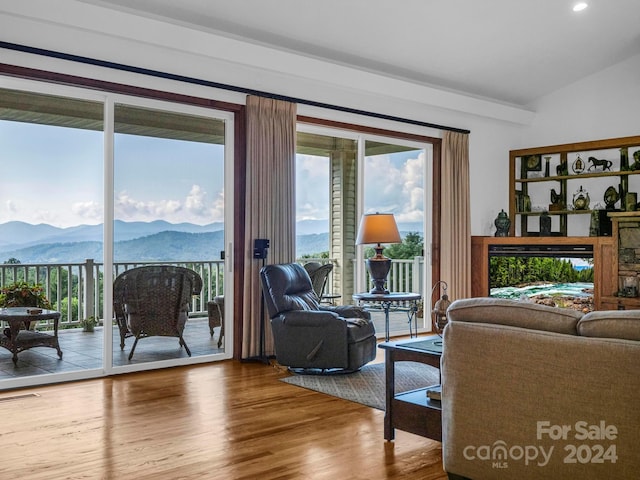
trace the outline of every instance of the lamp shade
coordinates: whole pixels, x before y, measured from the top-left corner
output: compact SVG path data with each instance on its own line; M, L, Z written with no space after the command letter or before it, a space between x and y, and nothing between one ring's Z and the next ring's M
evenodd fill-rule
M356 240L356 245L367 244L396 243L401 243L401 239L394 216L392 213L376 213L374 214L365 214L362 218L359 227L358 234Z

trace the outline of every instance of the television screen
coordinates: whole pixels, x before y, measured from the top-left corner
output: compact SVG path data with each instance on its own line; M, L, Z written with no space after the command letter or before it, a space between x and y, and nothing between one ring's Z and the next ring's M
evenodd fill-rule
M593 283L594 274L593 269L592 251L581 249L572 253L569 249L537 251L492 251L489 256L489 281L491 298L526 299L536 303L588 312L594 310Z

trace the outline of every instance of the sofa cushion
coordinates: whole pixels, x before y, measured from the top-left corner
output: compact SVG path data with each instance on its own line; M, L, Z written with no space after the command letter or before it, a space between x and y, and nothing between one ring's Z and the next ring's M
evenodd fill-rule
M572 310L546 306L528 302L522 302L504 299L483 297L457 300L453 302L447 311L448 321L462 321L479 323L498 324L530 329L554 332L573 335L577 335L577 322L584 315L580 312Z
M608 338L615 338L640 341L640 311L634 310L622 311L612 310L610 311L597 311L589 313L580 320L577 327L579 335L591 337Z

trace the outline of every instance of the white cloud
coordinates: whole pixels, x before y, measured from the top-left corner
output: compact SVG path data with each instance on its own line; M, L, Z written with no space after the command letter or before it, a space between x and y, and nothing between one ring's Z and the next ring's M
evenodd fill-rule
M72 213L81 219L85 219L90 223L98 223L102 221L103 217L103 209L102 205L96 202L92 201L88 201L86 202L77 202L72 205L71 209Z
M182 199L138 200L126 191L119 192L115 200L115 218L126 221L151 221L160 219L173 223L189 222L199 224L210 223L216 221L224 221L224 196L221 191L212 203L207 202L207 193L200 185L194 184Z
M198 216L203 216L207 214L206 202L206 198L207 194L199 185L193 185L189 193L186 198L185 203L186 209L192 214Z
M424 155L422 151L416 158L409 158L402 162L395 161L392 155L379 155L365 158L365 198L366 212L393 212L398 222L417 222L422 221L424 212Z

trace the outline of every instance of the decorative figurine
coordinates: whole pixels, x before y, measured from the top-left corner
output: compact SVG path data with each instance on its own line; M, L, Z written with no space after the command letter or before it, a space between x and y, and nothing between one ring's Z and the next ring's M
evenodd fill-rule
M556 174L559 176L564 176L568 175L568 167L566 162L562 163L562 161L560 164L556 166Z
M577 156L575 160L572 165L572 169L574 173L579 174L583 172L585 168L585 164L583 160L581 159L580 154L577 154Z
M620 199L619 193L618 193L617 189L610 185L605 191L604 196L605 206L606 210L614 210L616 202Z
M509 233L509 229L511 224L511 222L507 214L504 210L501 210L494 222L496 229L495 237L507 237Z
M629 166L630 170L640 170L640 150L636 150L633 154L634 163Z
M557 193L555 189L551 189L550 196L551 203L549 206L549 211L559 211L565 209L565 205L562 197L562 193Z
M602 171L608 170L611 171L611 167L613 163L612 161L604 159L598 159L594 157L589 157L589 162L591 162L591 166L588 168L588 172L589 171L598 167L602 167L603 169Z
M575 210L588 210L589 206L590 200L588 192L584 190L581 185L579 189L573 196L573 203Z
M540 236L550 236L551 234L551 218L548 213L549 212L543 211L540 217Z

